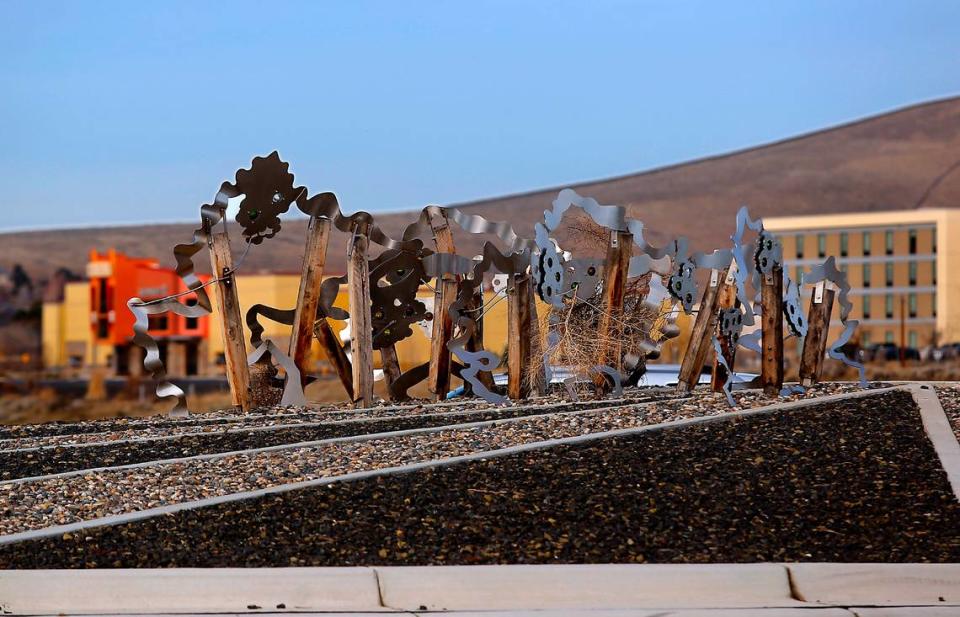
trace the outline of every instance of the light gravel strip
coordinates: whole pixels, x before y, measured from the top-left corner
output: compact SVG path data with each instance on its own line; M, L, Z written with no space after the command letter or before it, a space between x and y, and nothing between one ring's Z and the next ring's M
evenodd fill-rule
M145 466L130 469L104 470L65 478L43 479L28 483L7 484L0 486L8 504L0 525L0 534L16 534L29 530L95 519L253 490L303 483L377 469L400 467L413 463L461 457L475 452L498 452L520 444L539 443L598 433L614 433L639 427L671 426L712 417L729 417L753 412L732 413L723 405L708 410L658 402L642 404L645 410L628 407L549 414L396 434L330 442L311 447L291 448ZM776 410L817 403L853 395L838 395L772 406ZM884 391L875 390L855 395L873 395Z
M478 450L493 450L513 444L657 422L684 414L639 413L630 407L616 407L610 409L573 411L351 438L327 440L302 447L287 447L182 461L160 461L129 468L87 470L79 474L0 485L0 495L7 495L7 507L0 525L0 534L59 524L234 492L390 466L427 459L455 456ZM656 403L642 403L634 407L652 406ZM721 406L719 414L728 410Z
M104 472L141 469L158 466L185 463L196 461L208 461L236 456L249 456L286 450L307 449L337 443L348 443L435 433L457 429L470 429L529 420L554 415L578 415L627 409L654 404L662 401L645 401L634 403L615 405L605 407L566 411L549 411L544 414L536 414L507 418L395 431L390 431L284 444L223 452L219 452L167 459L160 459L123 465L88 468L53 474L18 478L0 481L0 492L4 486L70 478Z
M35 539L57 537L81 532L87 529L133 522L193 509L241 501L308 488L331 486L339 483L395 474L410 473L425 469L443 467L472 461L492 459L564 445L578 444L616 437L680 428L694 425L727 421L748 417L773 414L784 410L819 406L826 403L874 396L905 388L893 387L830 395L814 399L808 398L740 411L733 411L719 415L694 417L658 424L529 442L492 451L485 451L370 470L352 472L340 475L286 483L248 491L229 493L195 500L156 506L145 509L113 514L82 521L30 529L0 536L0 545Z
M238 455L248 455L292 449L313 447L332 443L362 441L381 438L434 433L454 428L487 426L499 423L520 421L549 414L530 414L517 417L394 431L390 431L285 444L148 461L130 464L87 468L53 474L16 478L0 482L0 486L7 484L20 484L45 480L68 478L89 474L94 472L138 469L157 465L218 459ZM660 403L669 403L682 406L682 411L689 411L694 404L700 409L717 406L723 407L726 403L720 394L706 394L695 400L688 396L677 396L659 399L643 399L633 398L602 400L579 403L580 408L568 410L572 403L561 403L526 406L526 410L539 410L561 414L572 414L609 411ZM770 403L760 392L742 392L734 394L739 398L740 408L751 408ZM811 400L827 396L823 389L811 390L802 395L793 394L790 400ZM826 383L822 388L826 387L833 393L855 392L861 390L858 386L844 387ZM465 414L497 411L499 407L465 411ZM425 417L431 414L417 415L415 417ZM593 406L608 402L606 406Z
M509 412L521 407L528 410L539 410L559 409L574 406L582 410L620 404L630 404L658 400L651 397L633 397L629 398L589 401L577 403L561 402L538 405L470 407L446 412L426 413L426 407L414 406L409 408L382 410L371 415L357 415L351 412L325 412L332 416L319 421L290 422L300 419L292 414L256 419L254 423L236 422L215 424L198 431L195 426L187 426L183 432L176 430L182 427L167 427L164 434L151 434L136 436L142 431L159 431L154 427L125 432L133 435L106 440L106 436L119 436L119 432L86 433L10 440L0 440L0 453L21 452L70 447L100 446L191 437L214 434L224 434L262 430L276 430L292 428L308 428L333 424L406 418L453 417L457 414ZM676 399L678 395L670 395L667 399Z

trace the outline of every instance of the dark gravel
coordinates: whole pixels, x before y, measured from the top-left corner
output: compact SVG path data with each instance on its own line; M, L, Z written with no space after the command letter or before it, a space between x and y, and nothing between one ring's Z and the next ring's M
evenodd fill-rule
M936 391L939 399L956 437L960 441L960 385L956 386L937 386Z
M0 546L0 568L420 565L431 564L826 561L849 562L955 562L960 560L960 506L953 496L909 394L900 392L751 418L617 438L396 475L300 490L43 540Z
M301 442L374 433L432 427L538 414L543 410L517 407L513 408L497 408L446 416L433 414L416 415L367 421L333 422L320 425L266 430L246 430L188 435L168 439L139 442L124 442L76 447L53 447L37 450L0 452L0 480L6 480L100 467L121 465L211 453L215 453Z

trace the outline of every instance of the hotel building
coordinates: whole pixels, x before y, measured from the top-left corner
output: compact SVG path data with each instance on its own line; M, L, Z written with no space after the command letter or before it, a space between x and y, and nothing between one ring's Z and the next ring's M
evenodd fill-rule
M960 342L960 209L919 209L913 210L764 218L764 227L782 238L785 264L795 280L799 271L820 263L828 256L836 256L839 268L846 272L851 286L852 318L860 320L860 344L892 343L914 348ZM832 326L834 336L839 329L839 308L835 306Z

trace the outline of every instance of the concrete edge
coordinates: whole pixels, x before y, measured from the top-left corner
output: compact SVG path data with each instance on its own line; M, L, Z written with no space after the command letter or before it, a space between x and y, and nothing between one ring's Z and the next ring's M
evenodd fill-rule
M0 575L0 613L18 615L108 614L244 613L267 612L356 612L381 612L390 610L382 606L376 573L370 568L354 568L268 569L160 569L142 570L122 569L6 571Z
M933 386L914 384L908 387L919 408L924 429L935 450L952 488L955 498L960 502L960 445Z
M759 563L755 564L636 564L309 568L89 570L40 570L4 571L0 577L0 612L15 615L99 614L103 615L170 614L338 612L367 613L449 611L602 611L649 609L815 609L859 607L896 606L960 610L960 564L927 564Z
M492 451L484 451L461 456L419 462L400 466L334 476L280 485L252 491L247 491L105 517L0 536L0 545L59 536L65 533L73 533L95 528L134 522L194 509L247 500L304 489L391 475L416 472L425 469L438 468L475 461L499 458L516 454L566 445L580 444L617 437L681 428L696 425L730 421L753 416L768 415L784 410L818 406L825 403L863 398L905 389L902 387L891 387L831 395L812 399L805 399L719 415L694 417L671 422L528 443Z
M461 430L516 422L555 415L580 415L649 405L661 401L647 401L578 410L529 415L431 427L374 433L370 433L302 442L297 442L264 447L203 454L169 459L159 459L116 466L95 467L53 474L26 477L0 481L0 486L14 485L80 476L98 472L138 469L156 466L177 464L193 461L203 461L242 455L253 455L290 449L308 448L337 443L348 443L409 436L419 434L428 434L453 430ZM453 414L425 414L417 417L428 417ZM125 443L119 440L110 443Z
M954 607L955 614L960 614L960 563L932 564L920 563L904 564L882 563L865 564L829 563L797 563L788 565L795 596L802 601L823 606L909 606Z

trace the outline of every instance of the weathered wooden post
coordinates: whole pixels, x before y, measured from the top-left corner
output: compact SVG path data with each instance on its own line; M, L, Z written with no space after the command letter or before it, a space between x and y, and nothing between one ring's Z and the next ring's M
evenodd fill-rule
M719 271L712 268L709 282L702 296L686 350L682 359L676 391L682 394L693 390L699 382L701 372L707 357L717 319L720 279Z
M735 259L728 269L726 277L718 291L718 323L713 330L717 335L722 355L731 371L734 369L737 346L737 342L732 340L731 337L722 335L719 331L720 326L719 315L723 310L740 307L740 303L737 297L737 288L735 282L735 278L738 268ZM727 370L720 361L719 357L715 357L712 374L711 386L713 392L721 392L728 377Z
M452 337L453 323L450 313L450 309L456 299L458 281L455 275L446 274L438 279L436 288L433 314L431 350L428 379L428 388L438 402L444 400L449 390L451 358L448 343ZM437 253L456 253L453 238L444 210L437 206L428 206L428 217L434 236Z
M622 371L622 330L625 287L629 272L629 264L632 253L633 237L629 232L613 230L610 234L610 239L605 262L602 296L602 307L598 327L598 341L600 342L596 365L609 365L618 371ZM598 390L604 392L607 388L607 381L602 374L596 373L593 381ZM611 327L615 322L620 336L611 333Z
M508 396L515 400L527 398L530 392L529 384L524 374L529 362L532 348L531 341L531 308L532 280L529 274L517 274L510 277L507 290L508 312L508 348L507 352L508 368Z
M354 225L352 237L348 245L348 258L347 267L352 363L353 401L355 406L364 408L373 406L373 368L372 327L368 251L368 223L360 222Z
M324 315L318 312L317 319L313 326L313 333L326 353L328 359L334 367L348 396L352 401L353 391L352 364L341 342Z
M530 355L530 362L534 360L533 354L541 352L544 346L544 342L543 335L540 329L540 325L536 302L537 294L534 292L532 279L531 278L530 307L530 336L533 343ZM535 396L544 396L547 392L548 386L546 378L546 366L541 362L536 362L540 367L536 374L532 376L530 383L531 393Z
M307 359L313 338L313 332L320 300L320 289L323 277L327 249L331 228L331 219L314 216L310 219L294 320L289 347L289 354L294 361L301 374L302 385L307 385L308 373Z
M762 338L761 376L760 383L767 395L776 396L782 389L784 376L783 337L783 272L781 264L774 264L769 273L761 275L761 298L762 312L761 316Z
M245 411L249 411L251 404L250 381L240 307L233 270L234 265L228 235L224 232L209 234L209 245L212 273L219 281L214 285L218 315L224 342L226 373L231 392L233 403Z
M815 286L808 313L808 330L804 341L799 372L800 384L806 387L812 386L820 380L829 331L831 314L836 292L832 289L826 289L826 281L821 281Z
M381 364L383 369L385 382L388 394L392 402L397 400L393 394L391 387L400 377L402 373L400 367L396 346L393 343L380 349Z

